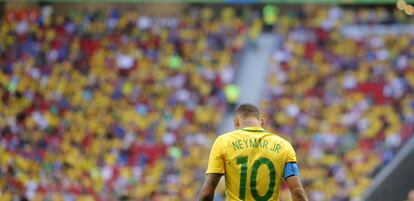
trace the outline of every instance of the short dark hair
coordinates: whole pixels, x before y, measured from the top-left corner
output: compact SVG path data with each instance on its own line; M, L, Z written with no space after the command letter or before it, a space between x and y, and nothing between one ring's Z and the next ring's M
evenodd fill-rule
M245 103L240 105L235 109L234 116L240 116L243 118L252 117L256 117L254 118L260 119L261 114L260 113L259 109L254 105L249 103Z

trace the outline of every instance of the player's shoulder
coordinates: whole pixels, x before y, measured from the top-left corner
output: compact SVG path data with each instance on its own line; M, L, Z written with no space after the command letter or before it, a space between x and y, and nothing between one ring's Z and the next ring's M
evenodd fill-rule
M270 134L272 134L271 137L278 141L282 144L289 145L291 145L291 143L287 140L284 138L284 135L277 131L274 132L270 131L266 131Z
M233 131L230 132L226 133L224 133L219 135L214 139L214 143L216 146L223 147L223 146L225 147L228 143L232 137L230 137L235 135L232 135Z

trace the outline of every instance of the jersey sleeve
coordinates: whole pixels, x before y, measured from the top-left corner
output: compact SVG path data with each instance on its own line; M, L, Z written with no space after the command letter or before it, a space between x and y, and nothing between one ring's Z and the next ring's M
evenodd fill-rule
M287 148L286 157L285 163L289 163L292 162L296 163L297 161L295 152L291 144L290 143L286 143Z
M294 150L291 144L290 143L286 143L287 148L286 157L285 161L283 178L286 180L288 178L292 176L299 176L299 169L297 163L296 155Z
M206 173L206 174L215 173L224 174L225 172L225 157L223 151L224 148L222 143L221 138L217 138L214 143L211 150L208 163L208 167Z

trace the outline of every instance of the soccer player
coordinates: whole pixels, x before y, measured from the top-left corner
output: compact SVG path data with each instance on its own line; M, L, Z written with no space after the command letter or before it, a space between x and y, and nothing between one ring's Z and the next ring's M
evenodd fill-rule
M234 111L234 126L237 130L222 135L217 138L213 144L206 173L206 179L199 196L199 201L213 201L215 189L222 175L225 175L226 193L226 200L232 201L236 200L251 201L277 201L282 180L282 178L286 181L290 190L293 201L308 201L307 197L300 180L299 175L299 171L294 150L289 142L274 134L263 129L264 121L257 107L251 104L242 104Z

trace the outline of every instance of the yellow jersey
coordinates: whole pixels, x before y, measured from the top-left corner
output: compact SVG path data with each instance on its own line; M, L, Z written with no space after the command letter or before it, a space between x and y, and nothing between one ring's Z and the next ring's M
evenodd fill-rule
M226 200L233 201L245 200L248 201L274 201L278 200L282 177L287 178L285 171L285 164L296 164L296 157L295 152L291 144L277 135L269 132L260 127L247 127L245 128L236 130L222 135L217 138L214 143L211 150L206 174L215 173L224 174L226 187Z

